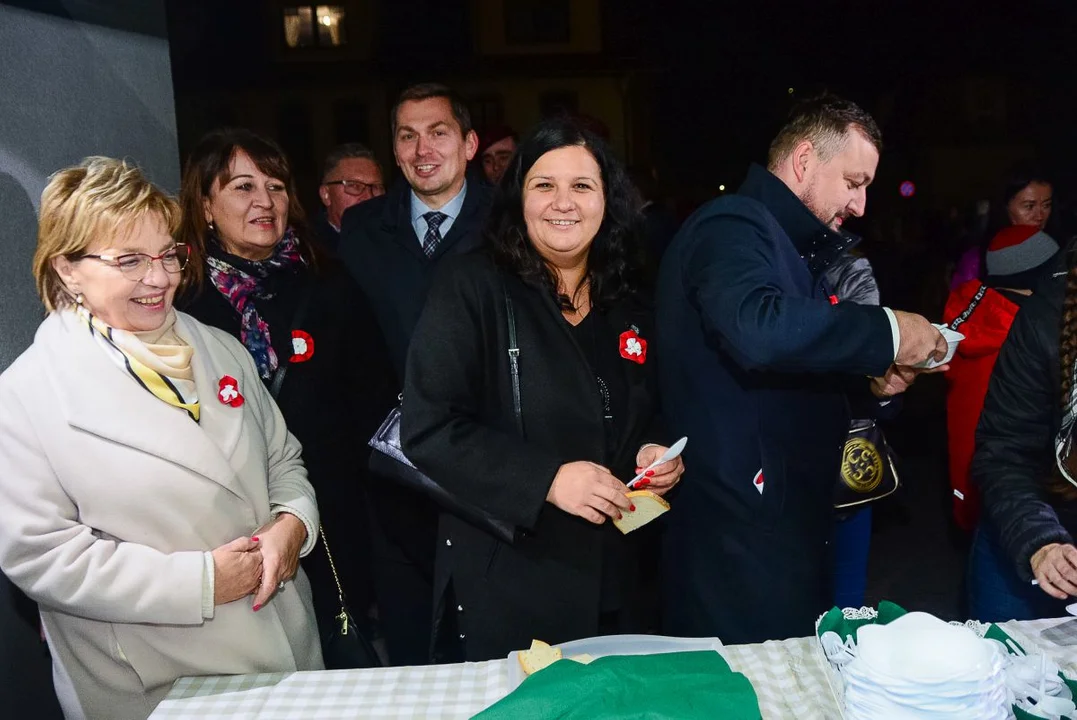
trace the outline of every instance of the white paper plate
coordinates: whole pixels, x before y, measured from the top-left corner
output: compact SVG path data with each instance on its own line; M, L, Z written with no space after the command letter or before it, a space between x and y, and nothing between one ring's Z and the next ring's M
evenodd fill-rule
M911 612L886 625L865 625L857 631L858 658L870 672L883 680L888 678L901 681L924 682L975 680L992 675L996 669L996 651L990 642L981 638L965 627L950 625L926 613Z

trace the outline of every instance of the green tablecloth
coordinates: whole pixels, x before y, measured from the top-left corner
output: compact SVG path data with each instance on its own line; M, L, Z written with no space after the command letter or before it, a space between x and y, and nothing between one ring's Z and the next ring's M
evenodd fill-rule
M585 666L569 659L561 660L527 678L515 691L485 711L475 716L473 720L518 720L522 718L560 720L604 718L611 720L627 720L631 718L690 720L696 718L735 720L758 720L761 716L755 691L746 677L733 671L717 652L700 651L654 655L602 657Z

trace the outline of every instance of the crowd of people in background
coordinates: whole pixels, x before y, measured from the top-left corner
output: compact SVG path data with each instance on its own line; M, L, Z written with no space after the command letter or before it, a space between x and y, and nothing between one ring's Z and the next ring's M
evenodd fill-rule
M851 444L851 431L900 414L903 394L925 373L946 373L954 517L974 538L968 585L970 612L981 621L1054 615L1077 590L1077 464L1071 451L1077 406L1077 273L1064 239L1050 236L1052 183L1031 170L1007 181L998 221L957 261L942 322L966 336L955 356L932 319L891 307L846 222L863 216L884 148L872 116L850 101L827 94L798 104L742 185L679 222L657 199L654 173L625 165L595 128L573 117L550 118L520 135L505 126L477 131L462 97L444 85L419 84L403 91L390 114L396 181L362 143L341 144L326 156L313 219L303 212L289 159L274 140L240 128L211 131L185 158L180 198L173 200L127 162L95 157L54 174L43 196L34 273L48 315L30 348L0 379L0 569L40 605L64 712L70 717L146 717L177 677L493 659L540 638L553 643L604 634L646 632L746 643L808 635L828 607L863 603L873 496L836 508L836 486L871 493L883 471L884 450ZM369 439L399 404L401 446L415 468L510 531L498 534L369 466ZM611 522L636 509L625 481L635 475L673 508L655 523L626 536ZM384 656L341 649L341 621L367 640L384 641ZM681 436L689 441L680 458L659 462Z

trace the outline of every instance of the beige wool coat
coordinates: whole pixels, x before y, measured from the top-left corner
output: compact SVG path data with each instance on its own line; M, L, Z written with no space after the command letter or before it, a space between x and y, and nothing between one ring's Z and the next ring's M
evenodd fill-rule
M257 529L283 508L317 529L318 509L300 457L301 448L259 378L247 350L233 338L178 312L175 332L194 348L193 366L201 407L200 423L150 394L108 356L73 311L52 313L40 326L32 346L0 377L0 569L38 604L54 659L54 678L64 711L69 718L146 718L180 676L312 670L323 667L308 583L302 571L255 614L250 597L214 608L212 618L203 617L204 553ZM219 381L226 374L236 379L245 401L236 408L218 399ZM317 538L312 531L301 552L309 553Z

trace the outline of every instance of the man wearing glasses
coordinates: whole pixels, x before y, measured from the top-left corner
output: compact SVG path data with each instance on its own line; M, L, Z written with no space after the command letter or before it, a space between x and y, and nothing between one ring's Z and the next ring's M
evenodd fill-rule
M371 151L361 143L346 143L333 148L326 158L319 195L325 209L318 223L319 236L331 250L338 250L342 215L348 208L376 197L384 195L385 189L381 167Z

